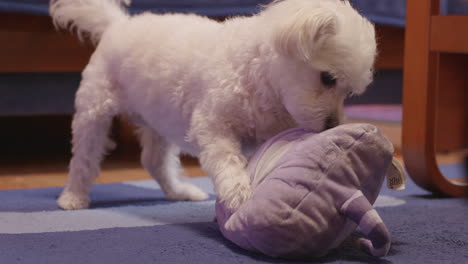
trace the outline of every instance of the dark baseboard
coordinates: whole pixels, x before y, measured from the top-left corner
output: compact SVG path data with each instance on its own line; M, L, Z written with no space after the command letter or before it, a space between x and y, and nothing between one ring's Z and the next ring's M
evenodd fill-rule
M2 129L0 129L0 159L30 158L50 155L57 156L70 156L71 136L70 128L71 126L71 115L55 115L53 116L28 116L0 117L0 121Z

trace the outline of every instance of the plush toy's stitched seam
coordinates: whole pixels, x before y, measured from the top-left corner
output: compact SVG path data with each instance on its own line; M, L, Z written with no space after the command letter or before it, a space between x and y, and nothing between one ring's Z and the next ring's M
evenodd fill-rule
M335 161L339 160L348 155L355 147L359 146L363 143L361 142L360 142L363 137L368 135L371 131L364 131L349 147L345 148L346 149L340 148L344 151L342 151L332 159L331 159L326 162L330 164L325 170L321 170L323 174L327 174L336 167L337 163ZM292 168L294 168L298 166L296 164L292 164L284 165L278 164L278 166L276 166L274 170ZM301 168L302 167L306 169L315 169L315 168L301 164ZM317 179L319 182L323 177Z
M267 179L267 180L263 182L271 181L269 180L275 180L283 182L283 183L288 185L288 186L296 188L294 187L296 186L290 185L292 184L287 181L281 178L269 178L271 179Z
M334 161L342 159L343 157L349 155L347 154L356 147L362 144L361 139L365 136L366 136L371 132L369 131L364 131L358 138L354 140L354 141L349 147L345 148L338 147L344 151L340 152L340 155L336 155L335 158L327 162L331 163L331 164L324 173L327 174L328 174L328 172L336 167L336 162Z
M291 206L291 209L288 216L284 219L286 220L290 219L293 214L295 214L295 213L302 202L311 194L311 190L305 186L303 185L299 185L293 186L288 182L283 179L279 178L272 178L268 180L276 180L288 185L289 186L293 188L300 188L297 186L301 186L303 190L304 189L308 191L307 192L300 200L299 199L295 206Z
M292 210L290 210L289 215L284 219L286 220L290 219L292 215L294 215L298 213L298 212L303 213L300 211L298 211L298 207L303 203L303 201L312 193L309 191L300 199L294 207L291 207Z
M335 144L335 142L333 142L335 146L336 146L343 151L340 152L340 155L336 155L333 159L327 160L326 162L331 164L332 165L328 166L326 170L322 170L323 173L327 174L330 169L334 167L335 161L338 160L342 159L342 157L348 155L348 153L352 150L357 146L358 146L363 143L360 142L363 137L368 135L368 134L374 132L365 130L364 132L355 139L353 143L346 148L343 148L339 145ZM293 163L294 164L282 165L281 163L276 166L274 170L293 167L297 167L297 165ZM305 166L301 164L301 166L305 168L314 169L309 166ZM330 152L330 148L329 150L328 148L327 152ZM332 153L334 149L331 149Z

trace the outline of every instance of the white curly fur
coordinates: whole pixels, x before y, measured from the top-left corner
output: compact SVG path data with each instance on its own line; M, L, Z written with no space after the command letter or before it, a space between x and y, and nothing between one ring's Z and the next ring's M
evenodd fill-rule
M110 145L107 134L113 116L123 114L141 128L142 164L160 185L170 199L200 200L208 197L201 190L179 179L180 167L178 156L180 151L198 156L203 169L213 178L217 195L232 208L238 207L250 196L249 177L246 172L247 146L255 146L281 131L296 126L319 131L326 128L328 120L341 121L343 100L350 93L362 93L371 80L376 47L374 26L356 12L347 1L333 0L287 0L273 2L257 15L250 17L236 17L223 22L216 22L201 16L176 14L159 15L148 13L132 16L126 14L119 0L53 0L51 4L51 14L57 26L75 29L81 34L85 31L99 45L83 73L82 81L76 96L76 111L73 123L73 157L70 164L69 180L58 202L64 209L75 209L87 207L89 203L88 193L92 182L99 172L99 165L106 150ZM329 88L321 82L320 75L324 70L337 78L337 84Z

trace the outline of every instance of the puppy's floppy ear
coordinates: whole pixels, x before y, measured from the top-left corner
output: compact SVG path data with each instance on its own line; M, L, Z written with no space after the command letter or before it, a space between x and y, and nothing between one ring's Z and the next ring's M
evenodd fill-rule
M337 30L337 17L332 11L321 8L315 8L314 10L306 9L298 10L293 14L289 16L279 23L279 27L274 30L273 37L273 45L280 54L287 56L291 56L303 61L307 61L313 58L315 52L320 51L321 47L327 44L327 39L336 34Z

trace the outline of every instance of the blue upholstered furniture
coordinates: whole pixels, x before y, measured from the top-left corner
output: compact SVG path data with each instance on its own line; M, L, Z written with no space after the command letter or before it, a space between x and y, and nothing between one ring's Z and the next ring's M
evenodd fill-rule
M8 39L11 50L0 51L0 74L0 111L0 115L11 115L65 113L72 112L72 98L79 81L79 74L42 74L53 72L80 72L92 50L77 43L75 39L67 38L62 34L57 34L52 27L47 16L49 0L0 0L0 22L3 26L0 30L0 39ZM379 25L401 27L386 33L379 32L380 47L380 61L390 61L383 67L377 63L377 67L393 70L381 73L375 79L375 88L369 90L366 96L372 100L383 103L382 98L386 99L385 103L401 103L401 76L403 31L401 29L405 24L406 0L350 0L358 10L372 21ZM167 12L176 12L195 13L208 16L221 17L240 15L247 15L258 12L263 4L267 4L273 0L133 0L130 9L131 13L137 13L147 11L162 13ZM448 13L453 14L468 13L468 2L460 0L442 0L441 13ZM25 97L24 94L30 94L32 82L38 87L33 90L39 95ZM363 97L355 97L351 103L361 103L367 99ZM45 47L51 44L55 44L54 49ZM30 74L17 74L24 72L33 72ZM47 89L51 92L43 91L39 89Z
M62 35L56 33L50 25L44 26L44 22L50 23L48 17L48 6L49 0L0 0L0 21L2 25L0 32L0 39L12 40L10 45L13 50L0 52L0 73L10 73L0 75L0 115L16 115L69 113L73 112L72 101L74 92L79 82L79 73L43 74L50 72L79 72L85 64L91 51L84 48L73 39L67 39ZM351 0L354 6L363 14L375 23L380 25L401 27L397 31L385 32L384 37L380 37L380 60L384 61L390 56L390 64L386 63L386 68L394 71L379 72L375 79L375 86L366 93L366 97L354 97L351 103L360 103L370 101L382 103L401 103L401 86L402 44L403 34L401 28L405 23L406 0ZM260 4L266 4L273 0L133 0L130 9L132 13L149 11L161 13L166 12L178 12L195 13L208 16L222 17L237 15L247 15L260 11ZM460 0L442 0L441 13L468 13L468 3ZM30 88L34 82L37 96L22 96L32 92ZM48 53L42 51L51 43L57 46L52 49L48 48ZM386 45L397 43L395 47L386 48ZM30 74L17 74L23 72L34 72ZM37 20L37 14L41 19Z
M220 17L236 15L247 15L260 11L260 5L268 3L272 0L133 0L131 7L131 12L140 12L149 10L160 13L165 12L176 12L195 13L203 15ZM398 26L404 26L405 18L406 0L351 0L354 6L375 23ZM49 0L0 0L0 12L18 12L22 13L48 15L48 4ZM441 7L442 14L468 14L468 3L460 0L442 0Z

